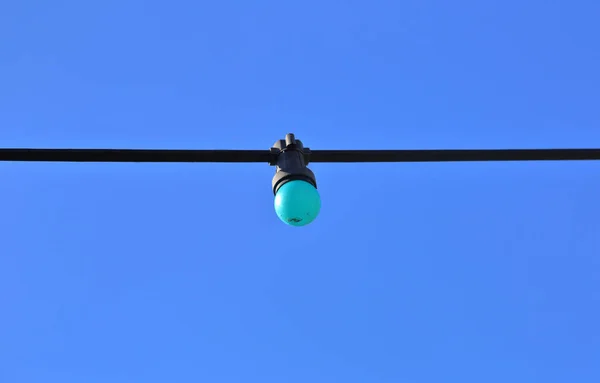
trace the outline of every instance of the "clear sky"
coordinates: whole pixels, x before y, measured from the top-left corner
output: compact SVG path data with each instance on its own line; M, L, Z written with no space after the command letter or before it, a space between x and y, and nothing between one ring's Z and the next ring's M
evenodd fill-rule
M305 228L283 225L274 214L271 181L274 169L265 164L88 164L0 163L0 381L8 383L242 383L495 383L600 382L600 162L564 163L314 164L323 205L319 219ZM0 147L266 149L290 131L313 149L391 149L600 147L599 1L446 1L442 0L382 1L190 1L42 1L4 1L0 6Z

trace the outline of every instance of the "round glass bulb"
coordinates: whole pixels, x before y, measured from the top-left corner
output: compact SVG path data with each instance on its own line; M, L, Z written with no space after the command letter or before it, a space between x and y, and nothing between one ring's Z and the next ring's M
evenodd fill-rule
M286 183L280 187L275 196L274 205L277 216L285 223L292 226L304 226L312 222L318 216L321 206L320 196L316 188L311 184L305 181L299 180L295 180Z

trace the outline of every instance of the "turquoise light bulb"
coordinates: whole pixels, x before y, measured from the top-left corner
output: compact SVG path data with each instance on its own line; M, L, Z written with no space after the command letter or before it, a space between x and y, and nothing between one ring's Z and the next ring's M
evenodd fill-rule
M275 197L274 205L277 216L285 223L292 226L304 226L312 222L318 216L321 206L321 201L320 196L316 188L311 184L305 181L299 180L294 180L286 183L279 188Z

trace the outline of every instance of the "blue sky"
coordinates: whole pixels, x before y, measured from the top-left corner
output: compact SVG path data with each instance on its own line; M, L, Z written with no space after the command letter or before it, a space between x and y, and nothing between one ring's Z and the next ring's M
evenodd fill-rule
M260 164L84 164L1 163L0 208L0 381L13 383L250 382L265 383L598 382L600 353L600 182L598 162L565 163L313 164L324 206L317 221L303 229L284 226L273 212L272 167ZM0 147L266 149L290 131L313 149L371 149L600 147L598 1L302 1L43 1L23 0L0 4Z

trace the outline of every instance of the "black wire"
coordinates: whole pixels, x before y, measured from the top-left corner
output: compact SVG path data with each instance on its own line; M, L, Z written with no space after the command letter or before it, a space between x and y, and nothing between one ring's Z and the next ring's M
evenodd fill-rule
M600 160L600 149L485 149L483 150L316 150L311 152L310 162L340 162L344 163L359 162L440 162L487 161L548 161L571 160Z
M314 150L310 152L310 162L331 162L346 163L369 162L445 162L454 161L458 162L469 161L548 161L581 160L600 160L600 149L485 149L483 150ZM271 163L274 155L268 150L155 150L133 149L0 149L0 161L55 162L223 162L230 163L254 162Z
M184 163L189 162L260 162L269 163L271 156L269 150L168 150L124 149L0 149L0 161L62 162L172 162Z

